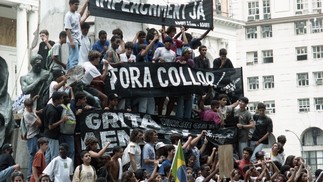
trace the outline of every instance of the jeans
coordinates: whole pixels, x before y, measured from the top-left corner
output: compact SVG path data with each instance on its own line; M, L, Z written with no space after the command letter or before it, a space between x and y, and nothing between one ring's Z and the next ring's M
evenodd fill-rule
M45 154L46 162L47 165L56 157L59 155L59 140L53 139L48 138L49 143L48 144L48 148Z
M192 111L193 97L190 95L186 95L184 96L179 96L177 99L177 100L176 117L188 119L191 118Z
M67 43L69 49L69 53L67 65L67 69L69 69L77 65L78 64L79 54L79 46L80 46L78 42L76 41L74 41L75 47L74 49L72 48L70 43Z
M32 172L32 165L34 157L38 150L38 145L37 143L38 137L35 136L29 139L27 139L27 146L29 154L29 161L28 166L27 177L30 176L31 176Z
M1 171L0 172L0 182L6 182L6 179L10 179L11 174L15 171L14 167L12 166L9 167Z
M60 144L63 143L67 143L69 147L69 153L68 155L72 160L74 164L75 147L74 144L74 135L62 134L60 134L59 142Z
M262 150L264 145L265 144L260 143L257 147L256 145L256 141L252 141L251 140L250 145L253 150L253 153L251 157L251 161L254 162L256 162L256 157L255 156L257 152Z

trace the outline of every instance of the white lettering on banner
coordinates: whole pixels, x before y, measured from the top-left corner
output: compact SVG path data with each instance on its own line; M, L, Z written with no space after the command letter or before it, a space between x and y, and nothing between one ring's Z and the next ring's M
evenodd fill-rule
M140 4L133 2L133 3L130 9L130 12L133 13L139 14L139 8Z
M162 17L172 19L181 19L181 18L185 20L185 12L186 4L169 4L165 5L155 4L147 4L128 1L116 0L96 0L95 3L97 7L101 8L105 8L113 10L117 9L116 8L116 4L121 4L121 11L129 13L137 14L146 15L157 17ZM195 17L198 12L194 12ZM199 9L195 7L196 5L193 7L196 8L193 10L196 11L195 9ZM106 7L104 7L104 2L106 5Z
M214 88L218 88L217 87L224 77L226 73L227 72L223 72L221 77L218 81L214 87Z
M197 71L197 73L196 74L199 81L200 82L201 82L203 86L207 86L208 85L204 76L202 72L201 71Z
M137 127L146 128L148 127L157 129L161 127L152 119L151 119L150 115L145 115L141 118L139 114L125 113L105 112L103 112L101 116L97 113L90 113L90 114L86 116L85 121L87 128L91 129L96 130L100 129L102 123L102 129L109 129L128 128L126 127L132 128ZM130 120L131 121L131 125L126 125L125 120L129 121ZM119 121L120 123L122 125L119 125Z
M170 67L168 72L169 80L173 86L179 86L181 82L178 72L178 70L174 67ZM174 72L174 75L176 79L176 82L174 79L172 72Z
M197 2L194 2L193 11L189 13L189 16L193 19L197 20L201 20L200 16L201 18L202 16L202 20L205 20L205 16L203 6L202 0L201 3L200 1L198 5ZM196 7L197 6L199 7Z
M127 69L122 67L123 68L120 68L119 72L120 82L122 87L124 88L128 88L130 84L129 75L128 71Z
M145 10L144 8L144 4L141 4L140 9L140 14L145 15L147 15L148 11L147 7Z
M85 123L88 128L95 130L99 129L101 124L101 120L99 119L100 115L97 113L92 113L88 115L85 119Z
M191 81L187 81L183 72L183 67L179 67L179 73L181 77L181 78L183 81L183 85L192 85L192 82Z
M201 83L200 82L196 82L195 78L192 73L192 71L190 67L188 67L188 71L193 84L194 85L201 85Z
M125 12L129 12L130 11L127 7L126 9L126 5L129 5L131 3L129 1L125 1L122 3L121 10Z
M209 85L213 85L214 81L215 81L214 74L210 72L206 72L205 75L206 73L205 78L206 76L206 80L208 84Z
M143 79L144 77L143 83L144 81L144 88L147 88L148 86L149 83L149 87L153 88L154 87L153 84L151 77L151 76L150 72L149 67L144 67L144 75Z
M166 73L166 69L163 67L159 67L157 70L157 74L158 80L160 84L161 87L167 87L169 83L166 79L165 82L163 82L161 72Z
M140 71L139 68L135 67L129 67L130 75L131 75L130 78L132 86L132 88L136 88L136 83L140 89L141 87L142 89L142 85L139 80L140 75Z
M115 146L120 146L124 147L127 146L127 142L130 140L130 136L123 130L112 130L110 131L100 131L97 136L93 133L95 132L86 132L84 136L84 140L82 137L81 140L81 146L82 150L86 149L85 142L85 140L89 137L94 137L98 138L99 136L100 143L99 148L102 148L108 144L108 142L111 142L108 148L111 149Z

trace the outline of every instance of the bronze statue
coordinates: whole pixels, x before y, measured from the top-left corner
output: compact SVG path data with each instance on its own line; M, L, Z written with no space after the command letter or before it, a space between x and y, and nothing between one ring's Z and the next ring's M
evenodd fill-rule
M36 109L38 110L43 108L46 104L49 99L49 93L48 93L51 80L50 72L42 68L41 64L42 60L43 59L41 55L37 54L33 56L32 57L30 63L32 67L32 68L28 74L20 78L20 82L23 94L28 95L26 94L30 94L30 98L32 98L38 94L41 98L37 100L37 104Z
M14 128L14 120L12 112L12 102L10 98L10 96L7 91L8 87L8 80L9 76L8 67L6 62L1 56L0 59L0 147L2 146L5 141L9 141L10 137L10 135L12 132Z

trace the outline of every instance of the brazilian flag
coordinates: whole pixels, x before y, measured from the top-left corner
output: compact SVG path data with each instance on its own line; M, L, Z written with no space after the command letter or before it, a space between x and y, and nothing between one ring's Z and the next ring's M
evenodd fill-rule
M172 164L171 170L173 177L175 180L175 182L187 182L186 171L186 167L184 155L182 147L181 141L179 141L178 144L177 150L176 150L174 158Z

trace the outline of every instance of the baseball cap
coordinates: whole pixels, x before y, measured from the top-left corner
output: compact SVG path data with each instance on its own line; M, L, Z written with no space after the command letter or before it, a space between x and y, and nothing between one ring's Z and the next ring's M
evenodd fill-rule
M155 146L156 151L157 150L161 148L167 146L162 142L158 142Z
M12 144L7 143L2 146L2 151L9 150L7 149L12 149Z

